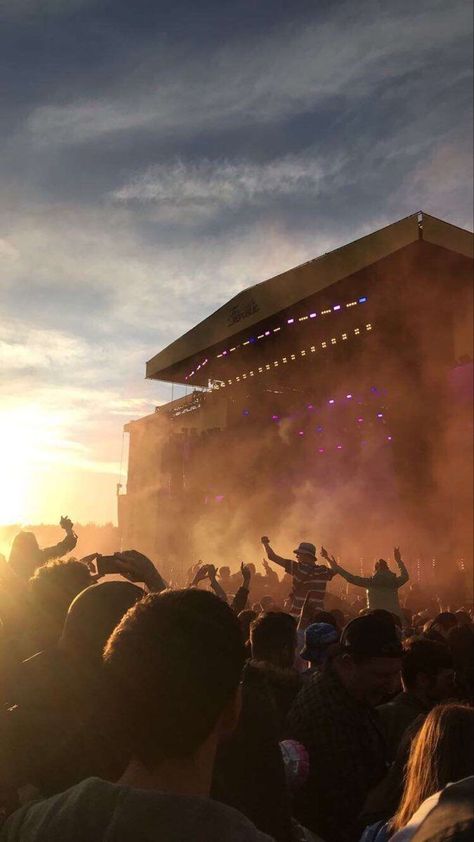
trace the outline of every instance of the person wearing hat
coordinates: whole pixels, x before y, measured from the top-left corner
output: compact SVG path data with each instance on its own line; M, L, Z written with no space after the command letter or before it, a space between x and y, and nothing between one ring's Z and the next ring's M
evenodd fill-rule
M383 609L399 616L403 623L405 619L399 603L398 591L409 579L409 574L403 561L398 547L394 547L394 558L399 570L399 576L390 570L387 563L383 558L376 561L374 575L367 577L354 575L340 566L332 556L322 546L321 554L329 563L335 574L339 574L348 582L354 585L366 588L367 594L367 607L372 610Z
M294 552L296 560L284 558L277 555L270 546L270 539L265 535L261 540L269 560L282 566L293 579L293 587L290 597L291 601L289 613L296 618L300 617L301 610L309 593L311 593L311 605L314 610L323 610L327 582L331 580L335 574L327 565L317 565L316 560L316 549L314 544L307 542L301 542Z
M305 677L318 671L322 670L328 655L330 647L339 642L340 635L337 629L329 623L322 622L320 623L314 623L308 626L305 631L304 646L300 653L300 657L309 663L309 669L304 673Z
M377 612L353 619L343 630L340 641L323 670L312 677L298 694L288 714L286 736L303 744L309 752L309 777L295 797L295 815L300 822L323 839L333 842L352 842L361 836L359 817L369 792L384 777L387 767L385 738L375 707L396 691L400 676L402 647L396 627L389 614Z

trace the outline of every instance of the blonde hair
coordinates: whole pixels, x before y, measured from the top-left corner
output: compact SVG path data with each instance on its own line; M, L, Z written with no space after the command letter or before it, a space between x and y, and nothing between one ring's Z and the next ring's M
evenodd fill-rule
M456 703L436 706L428 715L412 743L406 769L404 791L398 810L389 824L389 831L393 833L406 825L424 801L449 784L474 774L474 708Z

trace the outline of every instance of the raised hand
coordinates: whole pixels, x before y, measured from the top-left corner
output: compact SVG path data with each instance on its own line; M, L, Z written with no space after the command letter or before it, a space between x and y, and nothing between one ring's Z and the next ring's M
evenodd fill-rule
M398 546L397 546L395 547L394 548L394 558L397 563L399 563L401 559L401 555L400 550Z
M240 569L243 580L243 587L245 587L248 591L249 582L250 584L251 572L249 568L249 567L242 562L241 565Z
M336 560L335 560L334 556L330 556L327 550L323 547L321 547L321 556L327 560L331 566L333 566L337 564Z
M127 550L114 555L119 572L126 578L133 582L144 582L150 590L163 590L166 586L152 561L142 553L136 550Z
M261 543L265 546L270 543L270 540L268 536L263 536L261 539Z
M200 566L196 566L195 574L191 585L196 585L200 582L208 578L209 570L209 566L208 564ZM201 562L198 563L201 564Z
M208 578L209 578L211 582L216 580L218 569L215 565L211 564L207 564L209 565L206 565Z
M73 530L73 524L72 520L68 517L66 516L62 516L60 520L60 526L68 533L72 532Z

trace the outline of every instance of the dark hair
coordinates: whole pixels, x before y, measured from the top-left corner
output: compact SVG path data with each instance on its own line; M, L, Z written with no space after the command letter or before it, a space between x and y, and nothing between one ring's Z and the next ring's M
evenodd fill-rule
M27 580L33 575L37 567L42 563L43 559L35 534L27 531L22 531L17 534L13 540L9 556L9 563L16 574L20 577Z
M474 756L472 750L474 739L474 710L470 707L457 704L448 704L435 707L428 715L412 744L406 771L404 793L398 810L389 825L390 835L406 825L425 800L449 784L474 774Z
M338 626L336 618L332 612L322 610L318 609L311 616L311 624L318 623L326 623L335 627L338 628Z
M84 563L73 559L48 562L37 569L34 575L28 582L34 605L38 613L38 619L42 631L48 635L55 635L59 636L70 604L80 592L92 584L93 580L88 568Z
M406 641L404 646L405 650L402 659L401 673L404 685L410 690L415 686L416 679L419 674L426 674L433 680L442 669L448 669L452 667L452 658L447 646L437 641L419 637L415 637Z
M71 654L85 657L94 661L101 658L104 647L113 631L128 610L146 594L139 586L126 581L103 581L86 588L74 599L69 608L65 621L60 643L60 648Z
M250 638L252 650L252 656L255 660L268 661L279 660L285 650L294 650L296 643L296 621L289 613L278 611L271 611L258 616L252 623L250 629Z
M244 662L244 650L238 621L229 606L211 593L194 589L152 593L128 611L110 638L104 652L105 673L115 694L117 710L133 756L151 769L164 758L191 756L212 731L226 704L237 690Z
M448 632L452 628L454 628L457 624L457 620L456 615L452 612L445 611L438 614L433 620L431 625L441 627L444 631Z

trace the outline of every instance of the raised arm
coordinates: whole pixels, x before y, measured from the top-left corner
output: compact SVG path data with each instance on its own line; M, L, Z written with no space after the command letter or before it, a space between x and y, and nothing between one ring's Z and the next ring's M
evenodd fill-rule
M243 562L240 568L243 580L242 584L239 588L233 599L231 606L233 610L237 615L246 608L249 594L249 587L251 575L250 569Z
M65 530L66 534L65 538L57 544L40 550L44 563L51 559L60 558L75 548L77 541L77 536L73 530L73 522L67 517L61 517L60 526Z
M216 566L212 564L207 564L207 572L210 584L215 594L225 602L227 602L227 595L217 579L217 574L218 570Z
M395 561L399 568L401 574L397 578L397 585L400 589L409 579L409 574L407 569L401 557L399 547L394 547L394 555Z
M269 560L282 566L285 570L285 571L291 575L293 570L293 560L284 558L277 555L273 550L270 545L270 541L267 536L263 536L261 540L262 543L265 548L266 553Z
M347 571L338 564L333 556L329 555L326 549L322 546L321 551L321 556L326 559L335 573L339 573L346 581L354 585L366 588L370 585L370 577L364 577L355 575Z

